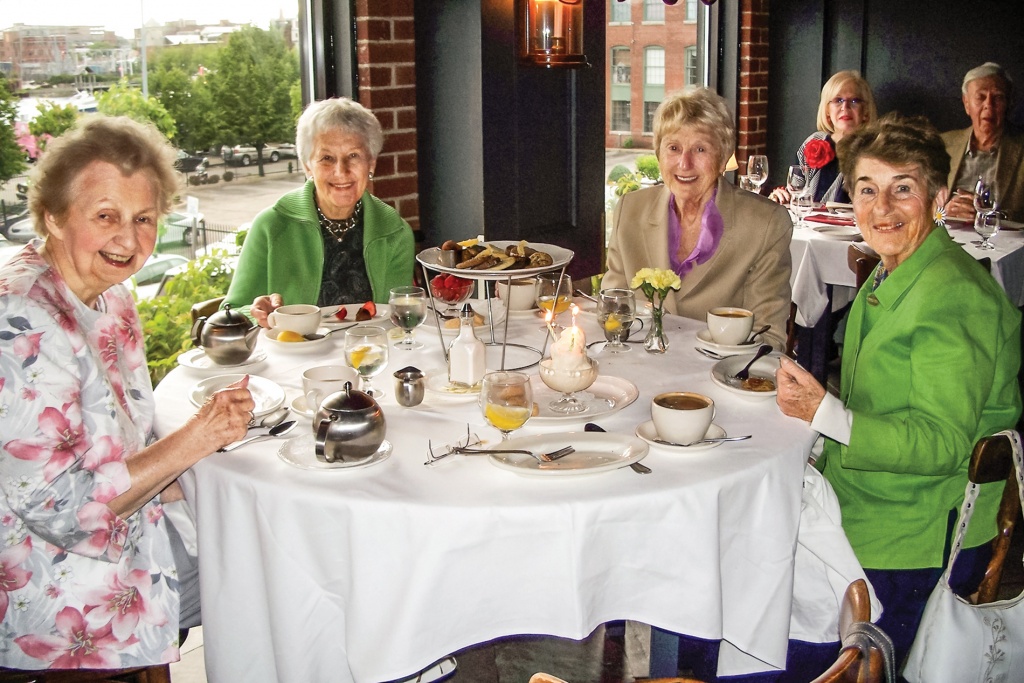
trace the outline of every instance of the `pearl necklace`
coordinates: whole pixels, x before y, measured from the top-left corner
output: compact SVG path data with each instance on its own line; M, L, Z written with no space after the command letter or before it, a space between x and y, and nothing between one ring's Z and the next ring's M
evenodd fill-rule
M319 219L320 226L339 242L343 240L349 230L356 226L361 216L362 208L362 202L361 199L357 201L352 214L349 218L340 220L331 219L326 217L318 205L316 205L316 209Z

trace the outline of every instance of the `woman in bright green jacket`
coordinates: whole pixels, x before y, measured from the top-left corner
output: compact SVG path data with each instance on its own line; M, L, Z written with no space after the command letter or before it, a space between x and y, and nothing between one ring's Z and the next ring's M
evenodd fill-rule
M298 121L296 150L309 179L303 187L288 193L257 216L248 232L225 303L239 309L251 304L250 314L265 327L269 313L282 304L308 303L322 306L369 301L387 303L391 288L412 284L414 264L414 237L408 224L392 208L366 191L384 140L380 124L370 111L345 97L310 103Z
M845 334L840 397L832 396L796 364L785 359L778 374L778 403L784 414L805 419L826 438L817 464L834 488L842 508L843 527L885 610L879 624L893 639L899 659L909 650L930 592L940 577L967 480L967 468L973 444L980 438L1015 425L1022 409L1017 377L1020 360L1020 314L988 272L934 221L937 209L946 202L949 157L936 130L925 120L888 116L844 138L839 147L840 164L863 238L882 258L878 268L856 297ZM990 552L988 542L995 534L995 514L1002 484L983 488L953 579L961 593L974 591Z

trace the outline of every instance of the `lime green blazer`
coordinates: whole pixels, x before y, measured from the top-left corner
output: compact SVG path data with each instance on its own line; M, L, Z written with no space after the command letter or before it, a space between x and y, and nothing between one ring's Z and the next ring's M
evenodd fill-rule
M863 567L872 569L941 568L949 511L960 507L967 481L967 468L973 445L979 438L1016 425L1022 407L1017 377L1021 354L1020 315L993 278L942 229L937 227L917 250L872 293L870 280L859 292L850 313L842 356L841 399L853 414L852 431L848 447L828 439L819 464L841 502L843 527ZM968 532L966 547L977 546L995 536L995 512L1003 484L985 486Z

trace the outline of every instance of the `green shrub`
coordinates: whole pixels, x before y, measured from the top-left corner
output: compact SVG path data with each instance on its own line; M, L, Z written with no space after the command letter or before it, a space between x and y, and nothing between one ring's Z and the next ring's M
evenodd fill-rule
M234 174L232 171L228 170L223 173L223 179L225 182L229 182L234 179Z
M626 175L631 175L630 170L624 165L618 164L610 171L607 180L608 183L615 183L622 177Z
M652 154L637 156L636 163L638 174L648 179L656 182L661 180L660 168L657 157Z
M191 175L188 179L188 184L193 186L197 186L203 183L201 176L196 175Z
M622 144L623 148L629 149L633 148L635 144L632 138L630 137L625 139L625 140Z
M160 296L138 301L137 306L143 329L149 373L154 387L171 370L176 366L179 354L192 348L191 333L191 308L194 303L224 296L234 272L222 249L189 262L182 273L171 279L165 288L166 293Z
M220 180L220 176L216 174L212 174L208 176L207 181L210 184L217 184Z
M615 194L620 197L630 192L640 189L641 186L639 176L634 174L630 173L619 178L616 182Z

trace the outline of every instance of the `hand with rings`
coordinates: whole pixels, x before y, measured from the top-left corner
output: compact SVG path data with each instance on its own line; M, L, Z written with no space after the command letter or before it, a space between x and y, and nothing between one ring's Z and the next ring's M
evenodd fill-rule
M781 204L788 204L791 200L791 195L785 187L780 186L772 190L769 196L770 199Z

